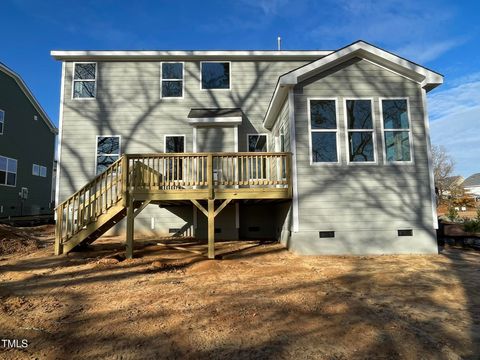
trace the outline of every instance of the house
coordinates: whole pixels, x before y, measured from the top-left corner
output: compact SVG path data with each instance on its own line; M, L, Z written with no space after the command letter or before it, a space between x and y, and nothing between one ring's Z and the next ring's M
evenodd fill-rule
M438 185L440 194L443 197L447 198L456 194L460 190L462 189L462 185L465 179L461 176L449 176L451 177L447 177L442 180L440 180Z
M59 156L56 254L66 253L79 244L91 242L107 231L126 231L127 257L133 254L134 234L208 237L210 257L214 257L215 239L276 239L298 254L437 253L435 191L431 161L426 93L444 82L442 75L363 41L359 41L335 51L52 51L52 56L62 62L62 75ZM125 228L118 222L127 217Z
M480 173L476 173L468 177L462 184L462 185L467 193L471 194L477 198L479 198L480 196Z
M4 64L0 63L0 218L24 216L32 216L52 214L53 210L51 192L55 141L57 130L30 90L20 76Z

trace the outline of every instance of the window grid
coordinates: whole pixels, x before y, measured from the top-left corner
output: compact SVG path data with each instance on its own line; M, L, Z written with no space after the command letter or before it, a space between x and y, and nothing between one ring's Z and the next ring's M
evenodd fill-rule
M375 125L374 109L373 108L374 103L372 98L344 98L344 112L346 133L347 153L347 164L377 164L376 148ZM370 112L372 127L363 129L363 128L358 129L349 127L348 111L348 105L347 105L349 101L370 101ZM371 135L372 146L373 160L360 161L351 159L351 155L353 151L352 146L353 146L350 135L354 133L370 133Z
M160 93L161 98L166 99L179 99L184 98L184 81L185 75L184 62L161 62L160 65L160 70L161 74L160 75L161 79L160 84ZM181 64L182 68L182 77L180 78L164 78L163 65L166 64ZM182 86L181 87L181 96L165 96L163 92L163 83L168 81L169 82L180 82Z
M0 156L0 185L4 186L8 186L15 187L16 185L17 174L18 162L16 159Z
M96 97L97 88L96 84L97 76L97 63L93 62L77 62L73 64L72 81L72 99L78 100L82 100L95 99ZM88 79L78 78L76 76L76 69L77 65L94 65L95 70L94 74L94 78L92 79L86 78ZM80 83L89 83L89 82L94 84L93 89L92 96L76 96L75 84Z
M109 166L108 161L106 165L100 164L99 165L98 159L101 157L107 157L114 158L112 162L112 163L120 158L121 150L121 136L119 135L98 135L96 136L95 167L95 174L97 175L103 172L105 169L101 170L98 165L103 166ZM98 148L99 140L104 138L118 138L118 152L116 153L107 153L99 152L99 146Z
M338 131L339 124L338 123L338 117L337 98L308 98L308 117L309 137L310 165L324 165L339 164L340 162ZM314 129L312 126L311 105L312 101L333 101L335 109L335 123L336 127L332 128ZM331 133L335 134L335 141L336 161L314 161L313 146L313 142L312 138L314 133Z

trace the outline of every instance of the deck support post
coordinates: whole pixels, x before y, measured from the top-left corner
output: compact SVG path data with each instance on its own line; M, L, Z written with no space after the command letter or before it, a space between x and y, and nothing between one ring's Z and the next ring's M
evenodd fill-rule
M208 258L210 259L214 259L215 257L215 217L214 200L209 199L208 202Z
M129 196L128 202L127 213L126 237L126 257L127 259L131 259L133 258L134 236L134 221L135 217L134 212L134 205L133 196Z
M63 213L63 207L61 206L60 205L57 209L56 223L55 242L54 252L56 256L63 254L62 233Z

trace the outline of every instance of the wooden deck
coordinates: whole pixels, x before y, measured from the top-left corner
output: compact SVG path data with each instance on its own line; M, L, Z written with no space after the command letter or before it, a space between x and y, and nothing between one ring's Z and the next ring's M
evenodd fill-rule
M230 202L249 199L262 200L288 199L292 198L291 174L291 153L247 153L183 153L125 154L105 171L90 182L57 207L57 222L55 250L56 254L66 253L83 242L92 242L124 217L127 217L126 247L127 257L133 257L134 233L134 219L149 203L191 201L208 218L208 257L214 258L214 227L215 218ZM206 202L206 208L199 201Z

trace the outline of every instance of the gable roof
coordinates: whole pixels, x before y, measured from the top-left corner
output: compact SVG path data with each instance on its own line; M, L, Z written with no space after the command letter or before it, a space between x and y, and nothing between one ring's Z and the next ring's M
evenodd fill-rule
M393 71L418 83L428 91L443 83L443 75L406 59L361 40L360 40L349 45L312 62L284 74L279 77L277 84L265 116L264 123L265 128L270 129L273 124L284 101L288 93L288 89L301 82L311 77L321 73L348 60L356 57L369 60L374 63Z
M466 187L476 186L480 186L480 173L477 173L470 176L463 182L463 186Z
M445 188L448 188L461 185L464 181L464 178L461 176L453 176L449 177L446 177L444 180L444 184Z
M41 106L38 102L35 97L21 77L11 69L4 64L0 62L0 70L9 76L14 80L31 103L37 111L42 119L51 131L53 133L57 135L58 131L57 129Z

